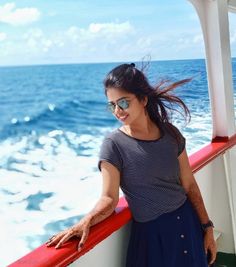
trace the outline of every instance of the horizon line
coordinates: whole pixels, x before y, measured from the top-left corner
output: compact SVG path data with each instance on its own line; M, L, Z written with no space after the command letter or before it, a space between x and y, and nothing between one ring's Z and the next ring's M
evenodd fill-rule
M148 62L148 60L137 60L131 61L133 60L125 61L121 61L120 59L120 61L96 62L97 61L91 62L80 62L62 63L40 63L30 64L26 64L18 65L20 64L12 65L0 65L0 68L17 67L27 67L40 66L44 66L61 65L74 65L93 64L104 64L123 63L129 63L133 62L135 63L144 62ZM149 62L155 62L172 61L180 61L199 60L205 60L205 58L188 58L184 59L159 59L149 60ZM234 58L233 56L232 59Z

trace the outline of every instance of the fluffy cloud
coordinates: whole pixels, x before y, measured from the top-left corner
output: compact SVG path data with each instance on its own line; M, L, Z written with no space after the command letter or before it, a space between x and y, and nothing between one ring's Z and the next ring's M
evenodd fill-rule
M28 48L29 49L33 52L48 52L48 51L54 44L54 42L46 37L44 33L41 29L37 28L33 29L31 29L26 33L23 36L24 41Z
M90 33L99 34L103 33L104 34L123 34L132 32L133 28L130 23L131 22L125 22L123 23L91 23L89 26L88 30Z
M69 27L63 31L59 31L49 32L41 28L30 28L24 33L22 33L21 37L16 43L13 36L9 36L8 41L4 46L4 51L8 51L8 59L16 60L16 58L21 58L21 62L18 64L30 64L30 62L41 64L54 63L87 62L96 61L98 62L111 61L115 59L120 60L134 58L136 52L140 49L142 43L142 49L149 44L145 38L136 44L139 38L137 35L136 31L129 21L125 22L97 23L92 23L85 27L81 27L73 26ZM3 54L0 50L0 54L3 63ZM12 46L9 44L15 44Z
M203 34L197 34L199 35L195 35L193 39L193 43L196 44L203 44L204 42L203 38Z
M26 25L38 20L40 17L40 13L38 9L34 8L28 8L30 7L22 8L16 8L16 7L15 3L6 3L5 5L1 6L0 7L0 22L6 23L15 26L22 25Z
M5 40L7 37L6 33L2 32L0 32L0 42Z
M176 49L176 51L186 50L195 48L202 49L204 45L203 36L201 33L183 33L175 36L173 34L172 36L175 41L174 45Z
M89 41L96 39L103 39L105 38L107 40L118 39L123 36L134 33L134 29L128 20L127 22L119 23L91 23L88 27L87 29L81 28L79 28L75 26L70 27L66 32L66 36L71 40L74 42L82 42L86 40Z
M165 59L175 59L179 54L183 58L191 58L193 53L195 59L204 56L204 49L202 39L202 35L198 32L192 33L188 32L182 33L146 34L135 27L128 21L123 22L99 23L92 23L83 28L74 25L62 31L49 32L39 28L32 28L20 36L22 38L9 49L11 39L8 35L9 43L3 42L4 46L4 51L8 51L8 58L15 60L16 57L20 58L20 64L30 64L31 62L39 64L56 63L96 62L125 61L131 61L140 60L146 55L151 55L152 58ZM3 52L0 51L0 57Z
M89 24L87 28L80 28L76 26L72 26L65 31L64 42L65 40L65 47L70 47L69 50L74 56L77 61L94 61L95 58L97 62L98 61L109 61L113 59L121 60L121 56L124 59L126 54L131 55L131 51L134 50L135 44L135 40L137 40L137 36L136 31L129 21L124 22L98 23L93 23ZM131 47L127 47L127 43L128 44L131 45Z
M129 22L125 22L121 23L92 23L86 28L80 28L76 26L70 26L67 30L58 32L50 33L52 34L45 33L39 28L33 28L27 31L23 36L23 41L26 46L28 51L37 52L40 54L41 52L45 53L49 52L54 54L57 50L60 55L61 53L61 49L66 49L75 55L81 55L87 53L88 51L96 53L108 48L117 47L119 52L122 41L127 42L128 37L134 32L134 28L132 26Z

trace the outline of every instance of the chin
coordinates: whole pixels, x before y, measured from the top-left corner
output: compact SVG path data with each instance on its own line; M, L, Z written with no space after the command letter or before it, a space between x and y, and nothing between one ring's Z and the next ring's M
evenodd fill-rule
M129 119L128 118L124 121L122 121L123 125L130 125Z
M129 121L129 117L128 117L124 120L118 119L122 124L127 125L128 121Z

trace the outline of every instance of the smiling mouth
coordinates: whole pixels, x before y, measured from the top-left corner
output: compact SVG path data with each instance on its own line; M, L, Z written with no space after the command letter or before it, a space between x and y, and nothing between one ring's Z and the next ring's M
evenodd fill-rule
M122 121L123 121L129 116L127 115L123 116L119 116L118 119Z

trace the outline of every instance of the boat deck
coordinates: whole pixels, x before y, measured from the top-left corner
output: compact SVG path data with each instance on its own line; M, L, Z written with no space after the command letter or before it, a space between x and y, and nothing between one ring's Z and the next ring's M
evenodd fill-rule
M220 253L217 253L216 267L235 267L236 265L236 256L234 254L230 254L224 253L218 252Z

